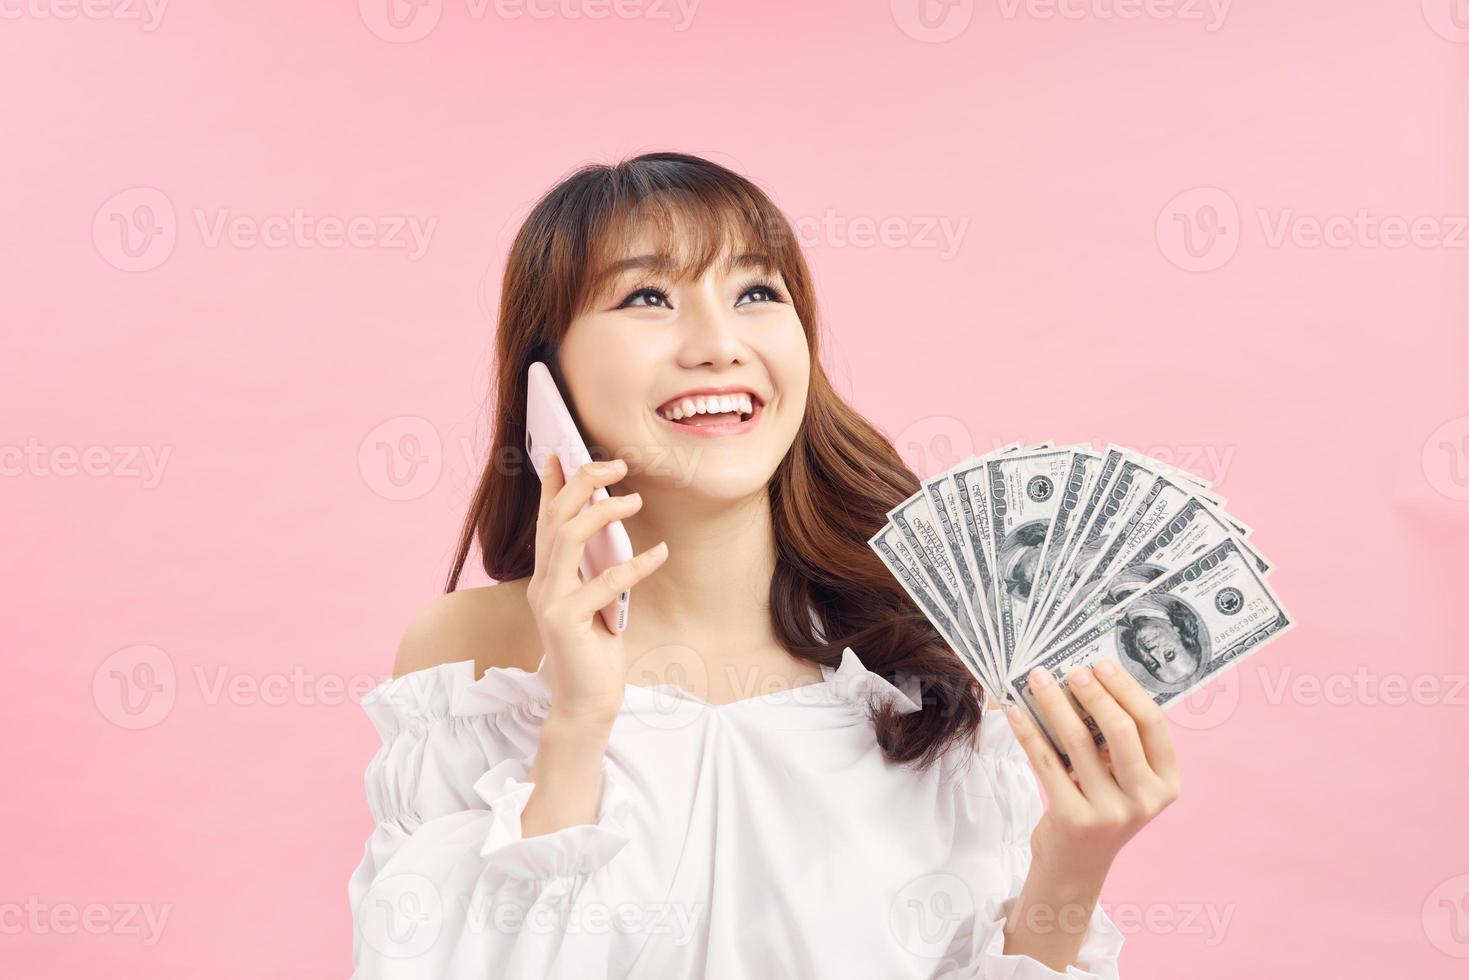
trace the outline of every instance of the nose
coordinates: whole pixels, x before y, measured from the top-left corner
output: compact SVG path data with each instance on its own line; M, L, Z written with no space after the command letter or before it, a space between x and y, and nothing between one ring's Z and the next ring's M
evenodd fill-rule
M704 366L720 367L749 360L748 349L743 338L737 313L707 280L698 289L689 291L679 313L678 326L681 336L679 359L681 366L692 368Z

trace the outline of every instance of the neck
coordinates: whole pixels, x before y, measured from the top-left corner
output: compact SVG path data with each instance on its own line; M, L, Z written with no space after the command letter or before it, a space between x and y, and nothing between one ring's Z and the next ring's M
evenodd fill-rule
M639 487L645 502L638 513L624 522L636 554L664 539L670 553L660 569L634 587L628 633L634 651L669 643L690 645L737 659L741 651L767 648L775 641L769 607L769 591L776 559L768 493L764 491L737 501L703 499L678 488Z

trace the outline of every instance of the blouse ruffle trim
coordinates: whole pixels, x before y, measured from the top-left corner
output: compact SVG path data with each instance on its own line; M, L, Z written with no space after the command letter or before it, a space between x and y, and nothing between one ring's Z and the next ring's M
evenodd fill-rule
M1100 904L1095 907L1075 963L1059 973L1029 956L1003 953L1004 929L1018 899L1030 861L1030 832L1043 815L1044 807L1030 764L1002 711L987 709L981 722L974 755L969 764L980 765L987 788L979 791L990 796L1003 813L1003 824L1007 831L1001 842L1010 853L1010 898L988 914L977 915L971 950L971 961L962 977L982 977L986 980L1117 980L1117 962L1125 938Z
M592 873L609 861L632 839L626 829L630 799L605 757L601 769L602 777L595 824L576 824L546 834L525 838L521 817L536 784L528 779L528 768L521 759L509 758L500 761L476 781L474 790L488 805L494 819L479 854L488 861L485 885L494 888L508 880L541 880Z
M473 683L474 661L467 660L437 665L384 681L361 698L361 706L384 741L388 741L402 731L423 726L457 712L452 711L453 700L458 693Z
M494 715L509 710L522 710L544 720L550 709L552 690L544 674L513 667L491 667L476 681L473 660L441 664L384 681L362 698L362 707L385 742L403 730L426 725L438 718ZM861 706L872 700L891 703L899 714L921 711L921 694L917 678L899 675L900 686L867 669L853 649L847 645L837 668L822 665L824 689L837 699ZM677 694L682 690L675 684L650 687Z
M1028 955L1004 954L1005 926L1018 900L1018 894L1002 903L997 915L977 926L978 932L974 946L975 958L970 967L976 970L974 976L990 980L1118 980L1116 966L1125 938L1118 928L1097 906L1088 924L1088 928L1074 963L1068 966L1064 972L1058 972Z
M841 663L834 669L822 664L823 676L837 695L854 703L861 703L871 699L883 702L891 702L898 714L909 714L922 710L921 693L917 678L898 674L901 688L875 672L868 670L851 647L843 648Z

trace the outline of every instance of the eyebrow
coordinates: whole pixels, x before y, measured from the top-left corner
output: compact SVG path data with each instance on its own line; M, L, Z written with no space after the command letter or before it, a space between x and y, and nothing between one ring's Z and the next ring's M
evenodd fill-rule
M638 256L621 259L611 263L598 274L594 282L596 288L600 289L607 283L624 272L635 268L649 268L659 270L666 270L674 264L667 255L646 254ZM758 253L745 253L730 258L723 267L726 272L739 268L752 267L766 269L774 267L770 255Z

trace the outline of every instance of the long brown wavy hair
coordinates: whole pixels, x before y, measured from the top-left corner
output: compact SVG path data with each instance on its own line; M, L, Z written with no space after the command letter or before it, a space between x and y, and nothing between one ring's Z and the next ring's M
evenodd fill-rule
M594 276L635 231L658 230L670 262L684 255L679 278L697 278L733 244L766 256L783 277L807 338L812 370L803 424L768 485L777 561L768 599L777 635L790 655L834 667L849 644L866 667L889 680L916 678L922 692L922 710L904 715L878 702L870 715L880 747L890 761L929 767L957 743L975 737L982 714L978 684L866 543L886 522L886 512L921 488L889 440L839 396L819 363L817 310L810 272L789 223L764 192L745 178L702 157L657 151L611 165L585 165L544 194L520 228L508 255L501 292L496 350L492 446L467 515L444 591L454 592L473 544L478 543L485 573L496 582L531 576L540 487L532 467L502 465L524 455L527 370L535 359L547 362L576 418L576 407L556 365L556 349L574 318L595 299ZM814 631L810 609L819 616L822 637Z

